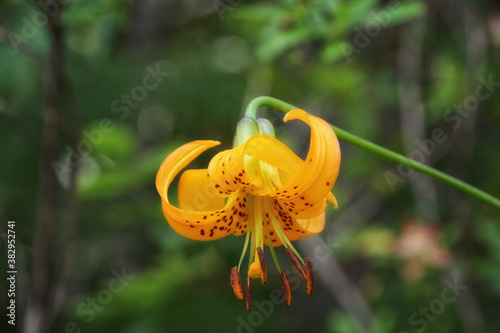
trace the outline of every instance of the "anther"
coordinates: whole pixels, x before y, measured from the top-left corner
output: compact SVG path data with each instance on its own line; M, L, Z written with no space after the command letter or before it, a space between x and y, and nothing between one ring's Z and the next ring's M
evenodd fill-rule
M282 283L282 287L285 298L285 304L288 306L290 306L292 300L290 287L286 274L283 270L280 274Z
M306 270L306 289L307 295L311 296L313 290L314 284L314 280L312 266L312 265L308 258L304 259Z
M295 256L290 248L287 248L286 251L287 254L291 260L297 271L299 273L303 280L306 280L306 276L303 269Z
M230 279L232 288L237 299L242 300L244 299L244 297L242 289L240 277L238 273L238 269L236 266L232 268L231 273L231 277Z
M261 278L262 284L265 284L267 280L267 273L266 266L265 264L263 251L261 247L257 247L256 251L257 251L259 261L261 268Z
M252 302L251 287L251 282L250 278L247 278L246 281L246 304L247 310L250 310L252 306Z

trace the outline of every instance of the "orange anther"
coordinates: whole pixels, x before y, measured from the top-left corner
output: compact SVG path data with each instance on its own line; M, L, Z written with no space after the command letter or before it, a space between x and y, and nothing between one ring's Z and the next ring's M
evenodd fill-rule
M256 251L257 251L259 261L261 268L261 278L262 284L265 284L267 280L267 273L266 266L265 264L263 251L261 247L257 247Z
M252 306L252 302L251 287L251 281L248 277L246 280L246 302L247 310L250 310Z
M312 266L311 262L307 258L303 261L305 261L306 273L306 291L309 296L311 296L313 290L314 284L314 280Z
M232 287L235 295L239 300L243 300L244 298L242 289L241 282L237 267L236 266L232 268L231 273L231 279L230 277L231 285Z
M304 280L306 280L306 277L304 271L294 254L290 248L286 248L286 252L289 257L291 260L297 271Z
M285 272L283 270L280 274L282 283L282 287L285 298L285 304L288 306L290 306L292 298L291 295L291 291L288 279Z

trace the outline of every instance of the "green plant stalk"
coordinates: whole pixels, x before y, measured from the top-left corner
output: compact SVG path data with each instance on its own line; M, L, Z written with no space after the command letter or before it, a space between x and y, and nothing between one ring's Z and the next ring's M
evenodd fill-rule
M493 196L469 184L440 171L413 160L403 155L394 152L371 142L358 137L350 133L335 126L331 125L337 137L342 140L378 155L398 163L414 170L432 177L442 182L452 186L470 195L486 202L500 209L500 199ZM288 112L298 108L290 104L275 98L267 96L262 96L254 99L249 103L245 112L245 116L256 119L258 108L262 106L267 106L275 108L283 112Z

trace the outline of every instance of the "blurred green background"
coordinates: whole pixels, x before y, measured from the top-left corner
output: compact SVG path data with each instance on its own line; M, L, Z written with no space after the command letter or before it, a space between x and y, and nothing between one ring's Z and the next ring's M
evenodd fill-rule
M16 220L16 326L9 325L4 311L9 301L6 269L1 270L1 331L49 332L500 332L500 212L487 204L343 142L341 172L334 189L340 209L327 209L327 226L322 234L296 242L300 253L315 263L316 288L309 298L282 250L277 257L293 278L293 302L288 309L274 292L282 285L270 259L267 285L253 284L254 307L250 312L234 296L229 283L230 268L237 264L244 239L232 236L213 242L196 242L177 235L164 220L154 182L157 170L168 153L185 142L200 139L220 140L222 149L230 148L236 125L248 101L260 95L270 95L294 104L352 133L433 166L500 197L500 161L498 148L500 117L500 6L497 1L425 1L329 0L319 1L167 0L39 1L3 0L0 5L0 209L2 241L1 267L7 267L7 220ZM284 126L279 111L266 110L280 138L301 155L308 150L308 128L294 124ZM216 147L193 163L202 168L217 151Z

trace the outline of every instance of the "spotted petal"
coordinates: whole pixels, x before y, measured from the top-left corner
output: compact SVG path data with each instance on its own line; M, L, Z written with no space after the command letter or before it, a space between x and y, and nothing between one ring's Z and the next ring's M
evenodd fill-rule
M186 209L178 208L170 204L168 197L168 190L170 185L177 174L194 159L206 150L219 144L219 142L213 141L193 141L182 146L177 149L168 156L162 164L156 178L156 187L162 199L162 210L168 222L176 232L186 237L197 240L212 240L220 238L232 233L239 235L243 234L246 230L247 224L247 215L245 211L244 200L245 193L238 192L229 197L225 204L221 209L204 211L200 210L201 206L193 203L197 202L184 193L195 188L191 182L199 176L195 173L185 175L181 183L184 182L185 186L181 190L181 205L190 209ZM207 208L213 208L221 204L210 200L211 204ZM208 200L208 196L203 198ZM203 184L199 185L204 188Z
M292 173L294 175L292 179L281 188L276 191L273 196L279 197L281 200L286 201L294 202L297 210L308 209L310 205L318 202L325 198L331 190L339 173L340 159L340 148L337 138L330 125L322 119L308 115L304 110L293 110L284 117L285 122L294 119L298 119L303 121L311 127L311 135L309 151L306 159L299 169Z
M267 226L271 239L272 245L276 247L282 244L275 227L275 222L283 232L288 240L291 241L297 240L302 238L320 233L324 229L325 221L324 205L322 208L323 210L317 216L310 218L295 218L275 200L273 201L267 201L266 208L267 212L265 217ZM270 244L266 232L264 237L266 244Z

